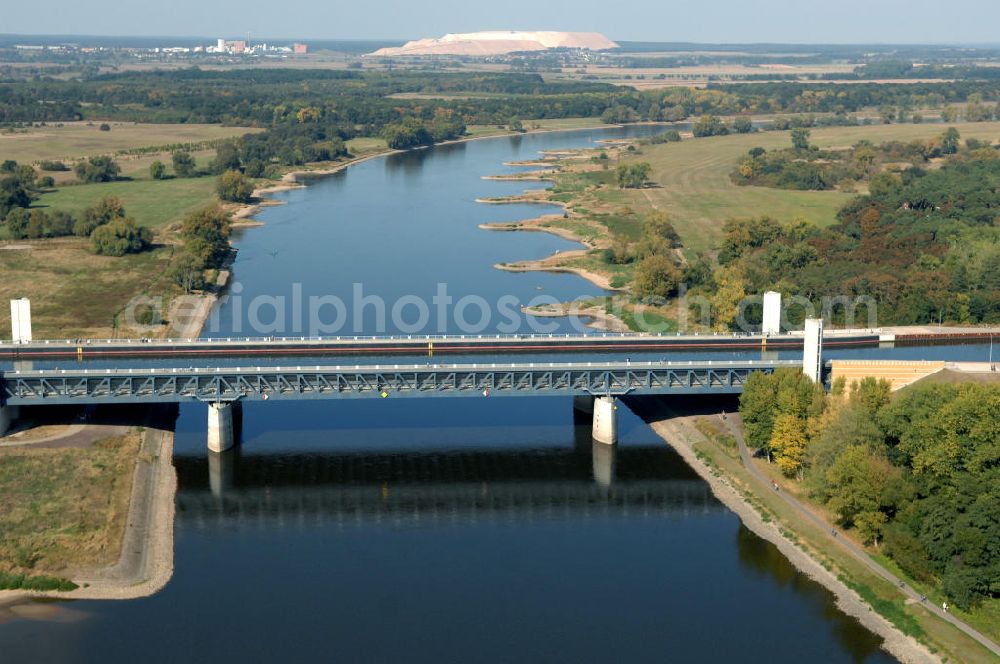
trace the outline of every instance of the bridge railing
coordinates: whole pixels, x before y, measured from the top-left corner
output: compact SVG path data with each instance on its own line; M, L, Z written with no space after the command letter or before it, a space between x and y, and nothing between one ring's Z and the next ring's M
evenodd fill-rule
M16 370L0 373L9 376L40 377L60 375L86 376L119 375L210 374L227 373L282 373L307 371L326 372L421 371L532 370L536 369L559 370L597 369L604 370L624 370L642 368L670 369L713 368L753 368L801 367L801 362L797 360L700 360L680 361L665 361L584 362L468 363L456 364L444 363L382 364L266 366L230 367L169 367L81 369L62 369Z
M380 335L318 336L247 336L179 338L89 338L37 340L25 343L16 343L11 340L0 340L0 346L48 346L140 345L147 344L165 345L182 344L201 344L248 343L252 344L339 343L355 342L370 343L401 341L486 341L492 340L509 341L525 340L610 339L705 338L761 338L758 334L736 333L726 334L714 333L698 334L621 332L623 333L596 332L592 334L553 333L549 334L513 334L445 335ZM786 334L780 336L791 337L795 334Z

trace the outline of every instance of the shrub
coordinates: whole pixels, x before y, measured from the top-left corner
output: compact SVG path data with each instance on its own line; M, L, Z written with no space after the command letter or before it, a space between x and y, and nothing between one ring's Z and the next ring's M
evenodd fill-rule
M631 164L620 164L616 170L616 180L619 188L640 188L644 186L648 179L652 169L650 164L646 162L640 162Z
M162 162L158 161L154 161L150 166L150 175L152 179L157 180L163 180L166 176L166 167Z
M218 177L216 185L216 190L221 200L233 202L246 203L251 202L254 189L253 183L241 173L236 170L229 170Z
M66 164L60 161L53 161L43 160L39 162L39 169L43 171L54 172L64 172L70 170Z
M148 248L152 242L152 232L146 228L139 227L132 218L118 218L95 229L91 235L92 244L96 253L109 256L121 256L131 253L138 253Z
M729 131L725 124L716 116L709 115L705 115L695 122L692 128L694 137L706 137L723 135L727 135Z
M668 258L662 255L651 255L640 262L636 269L634 286L635 294L640 297L646 297L665 298L671 295L676 289L681 276L679 268Z
M83 216L74 223L73 234L82 237L90 236L96 228L109 222L116 218L125 217L126 213L121 200L116 197L104 197L95 205L83 211Z
M109 156L95 156L83 161L79 162L75 165L74 170L78 178L83 181L88 183L101 182L108 182L116 179L120 172L120 168Z
M671 142L677 142L681 141L681 134L676 130L668 130L668 131L655 135L650 138L650 143L655 144L661 144Z
M0 590L14 590L18 589L42 591L58 591L65 592L77 589L77 585L71 581L63 578L40 575L36 577L18 573L0 571Z
M176 176L184 178L191 177L196 174L196 164L195 160L190 153L181 151L172 154L172 164Z

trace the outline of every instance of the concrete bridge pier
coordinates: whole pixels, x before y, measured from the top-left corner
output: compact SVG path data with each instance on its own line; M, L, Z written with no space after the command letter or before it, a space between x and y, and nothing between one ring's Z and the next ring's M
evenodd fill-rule
M592 414L594 411L594 397L590 395L573 396L573 407L575 411L587 414Z
M238 442L240 426L242 419L242 405L238 402L211 402L208 411L207 443L209 451L219 453L230 449Z
M617 422L618 418L617 409L617 400L614 396L593 398L593 417L592 436L595 441L610 445L616 444L618 440Z
M18 408L14 406L0 405L0 437L4 437L10 429L14 420L18 417Z

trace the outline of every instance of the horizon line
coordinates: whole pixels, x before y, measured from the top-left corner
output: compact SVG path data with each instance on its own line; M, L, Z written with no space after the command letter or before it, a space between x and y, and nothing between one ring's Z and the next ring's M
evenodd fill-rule
M626 39L614 37L607 37L619 43L635 43L696 46L809 46L817 47L832 46L867 46L886 47L919 46L978 48L1000 48L1000 42L975 42L933 41L923 42L829 41L807 42L766 40L757 42L751 41L726 41L710 42L678 40ZM212 41L226 35L142 34L54 33L0 32L0 38L23 37L68 39L69 38L98 38L111 39L115 38L136 39L195 39ZM373 37L359 38L355 37L285 36L268 36L259 38L259 41L277 41L281 40L355 42L383 42L410 41L424 37ZM582 31L556 31L570 33ZM242 33L236 36L244 36L250 33Z

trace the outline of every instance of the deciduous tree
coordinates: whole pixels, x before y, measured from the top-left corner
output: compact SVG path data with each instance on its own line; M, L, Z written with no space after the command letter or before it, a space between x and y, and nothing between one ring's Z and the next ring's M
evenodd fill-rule
M91 235L92 246L97 254L112 256L122 256L126 254L140 252L148 248L152 242L152 232L147 228L139 227L133 218L118 218L95 229Z
M228 170L218 177L216 184L216 190L221 200L232 202L247 203L251 201L253 196L254 186L252 181L237 170Z
M640 297L667 298L675 292L681 276L680 269L668 257L661 255L652 255L643 259L636 268L634 287L635 294Z
M196 164L195 160L190 153L182 151L172 153L171 158L174 172L177 177L185 178L192 177L196 172Z

